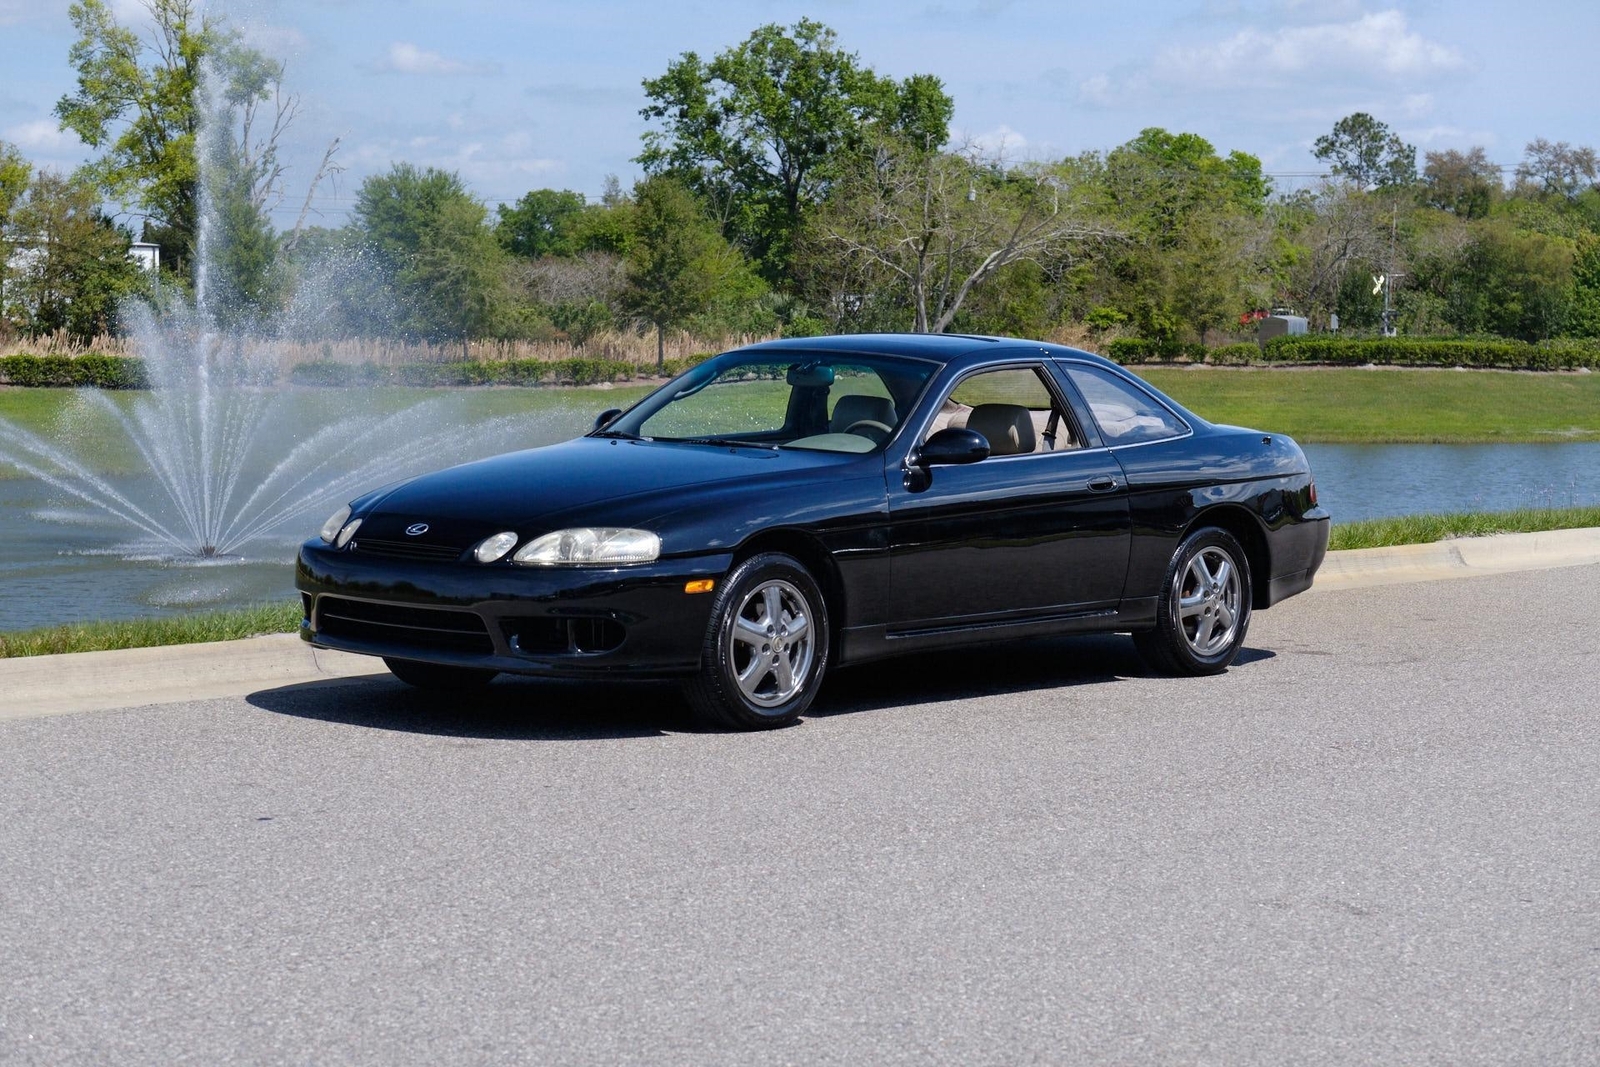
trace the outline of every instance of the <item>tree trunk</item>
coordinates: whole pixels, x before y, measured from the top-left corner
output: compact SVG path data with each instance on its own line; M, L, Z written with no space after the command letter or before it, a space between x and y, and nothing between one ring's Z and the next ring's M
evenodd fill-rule
M664 324L657 323L657 370L660 371L664 370Z

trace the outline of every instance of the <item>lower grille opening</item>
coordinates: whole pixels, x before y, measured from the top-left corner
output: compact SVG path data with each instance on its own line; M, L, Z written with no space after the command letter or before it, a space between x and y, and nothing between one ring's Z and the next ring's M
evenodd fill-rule
M627 634L623 625L609 618L540 618L506 619L502 625L508 641L519 651L532 654L591 654L611 651L622 644Z
M489 655L494 653L493 642L483 621L476 613L464 610L431 608L353 600L334 596L321 596L316 604L316 630L329 636Z

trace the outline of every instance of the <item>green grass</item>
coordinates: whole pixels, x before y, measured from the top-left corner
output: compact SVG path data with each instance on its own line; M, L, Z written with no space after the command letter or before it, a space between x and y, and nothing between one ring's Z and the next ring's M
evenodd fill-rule
M1600 440L1600 375L1446 370L1322 368L1301 369L1143 368L1137 372L1206 419L1283 433L1309 443L1509 443ZM595 414L608 407L624 407L649 391L649 385L626 385L613 388L496 388L433 390L392 387L360 391L364 400L389 411L438 394L455 396L472 417L487 418L502 414L580 411ZM0 418L39 434L66 433L82 443L90 463L105 473L129 473L133 460L103 415L83 408L72 389L0 389ZM310 423L337 418L351 401L345 389L305 389L297 405ZM113 401L126 405L139 393L117 393Z
M1503 512L1420 515L1334 524L1330 539L1330 549L1339 550L1430 543L1452 538L1484 536L1503 533L1523 533L1575 528L1600 527L1600 506L1550 509L1523 509Z
M266 634L294 632L298 627L303 613L298 601L171 619L143 619L77 624L0 634L0 658L223 641Z
M1286 434L1303 443L1500 443L1600 441L1600 375L1480 371L1330 368L1270 370L1139 368L1135 372L1207 420Z

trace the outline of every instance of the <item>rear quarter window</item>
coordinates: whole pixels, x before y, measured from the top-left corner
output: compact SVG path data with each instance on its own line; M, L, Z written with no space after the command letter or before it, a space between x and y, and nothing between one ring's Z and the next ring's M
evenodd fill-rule
M1188 432L1189 427L1137 386L1102 368L1087 364L1062 364L1064 371L1083 396L1099 428L1105 444L1115 446L1148 442L1176 437Z

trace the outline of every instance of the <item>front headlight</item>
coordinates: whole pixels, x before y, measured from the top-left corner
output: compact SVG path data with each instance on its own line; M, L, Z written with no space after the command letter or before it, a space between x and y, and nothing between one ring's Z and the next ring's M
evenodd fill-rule
M320 538L326 543L333 544L339 532L351 515L351 508L347 505L342 507L331 516L323 525L319 534Z
M635 529L601 528L576 528L557 531L535 539L518 551L513 558L515 563L533 565L616 564L651 562L660 556L660 538L652 532Z

